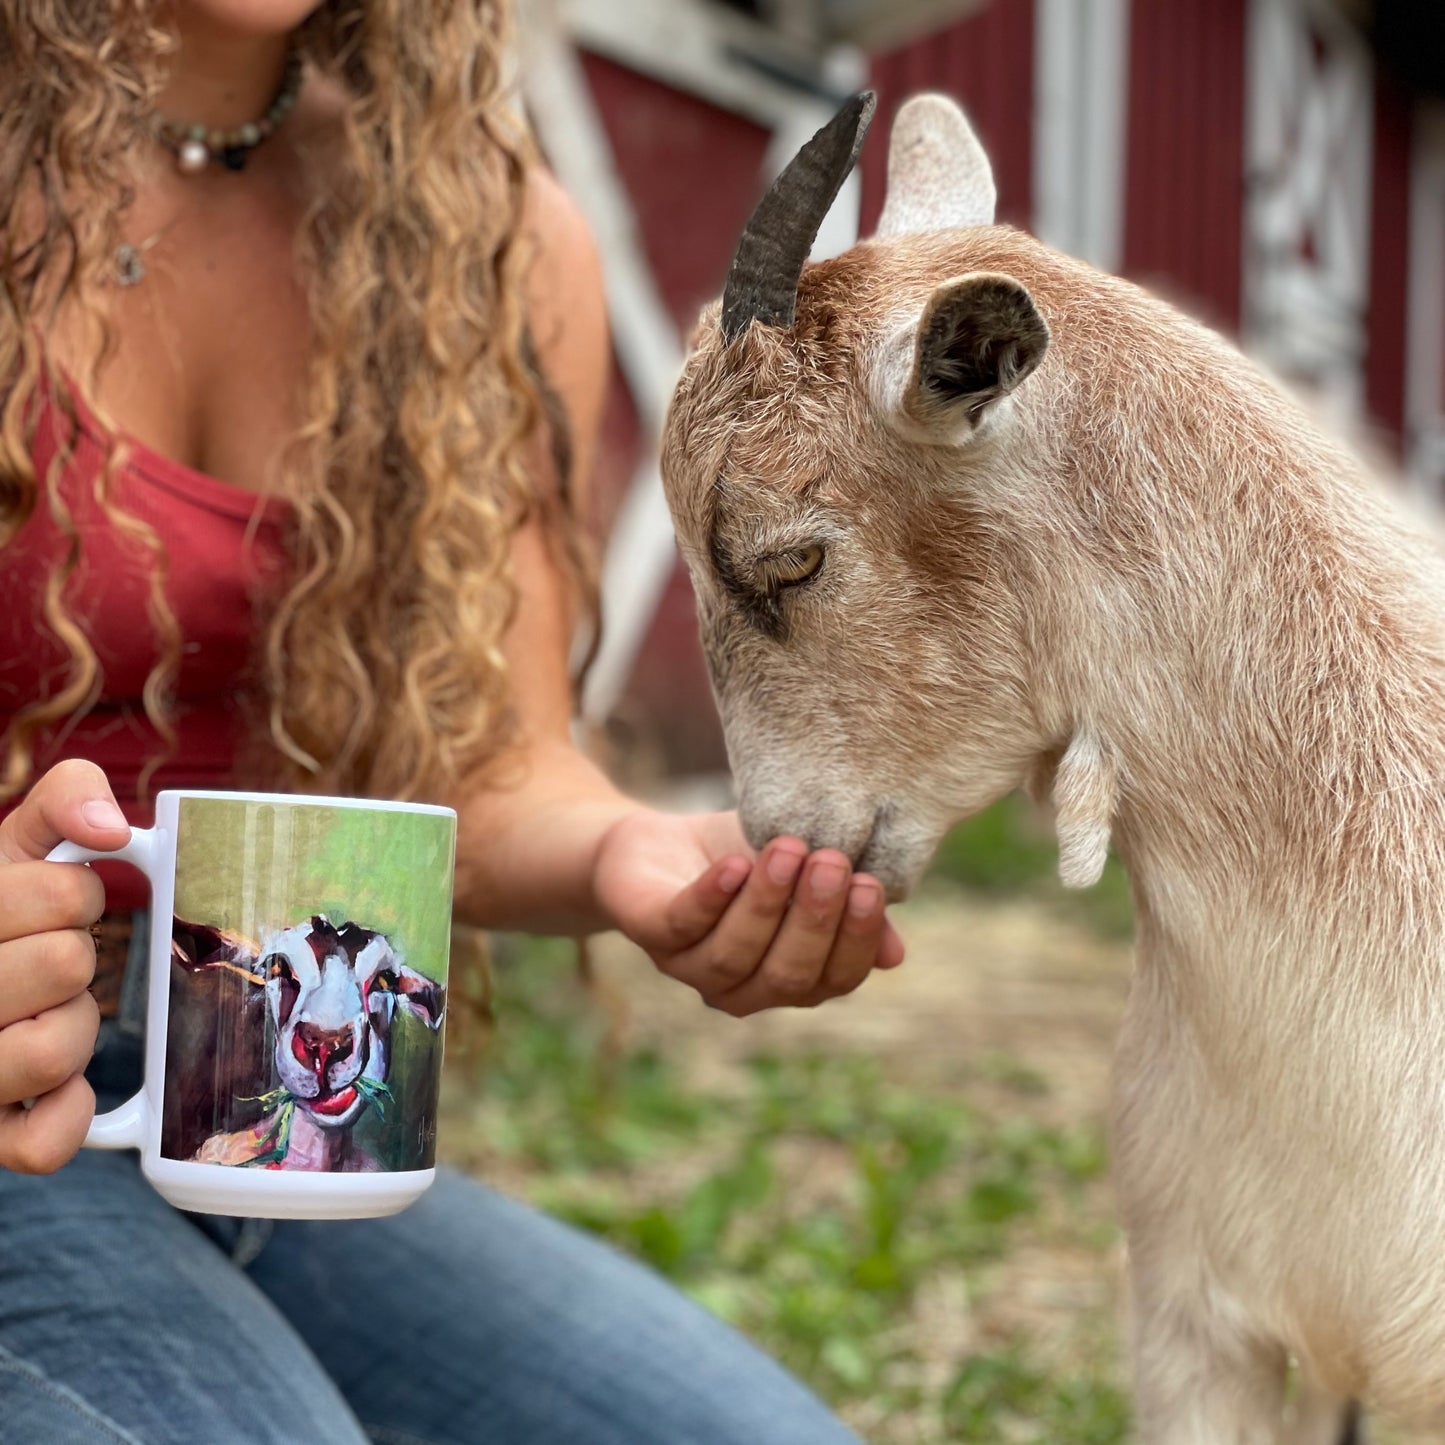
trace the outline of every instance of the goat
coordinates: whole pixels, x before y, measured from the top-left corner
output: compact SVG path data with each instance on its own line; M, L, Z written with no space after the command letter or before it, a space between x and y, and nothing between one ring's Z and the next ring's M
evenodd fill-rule
M368 1107L387 1097L391 1027L397 1009L407 1010L436 1032L445 1010L445 988L406 965L384 935L346 921L338 929L322 914L273 934L263 946L230 931L174 919L171 959L190 971L228 970L263 988L274 1035L273 1061L279 1087L261 1098L268 1112L252 1127L207 1138L193 1156L196 1161L310 1171L371 1172L383 1167L353 1143L351 1127Z
M751 843L787 832L843 851L902 897L952 824L1021 785L1055 804L1062 879L1077 887L1097 880L1112 842L1132 881L1137 965L1117 1050L1111 1117L1116 1193L1128 1240L1137 1428L1147 1445L1312 1445L1352 1436L1355 1399L1412 1424L1445 1424L1445 728L1445 571L1428 531L1291 397L1222 338L1145 292L998 224L988 159L960 110L941 96L905 104L892 133L886 202L876 235L828 262L805 264L819 222L861 147L872 97L856 97L779 176L742 234L721 303L704 310L667 415L662 468Z

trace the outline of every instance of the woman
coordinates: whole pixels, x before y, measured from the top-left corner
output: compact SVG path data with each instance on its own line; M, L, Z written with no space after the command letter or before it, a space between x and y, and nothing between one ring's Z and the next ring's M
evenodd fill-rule
M587 475L607 353L596 263L575 213L527 156L501 99L499 24L492 4L384 0L0 0L0 280L0 758L0 1293L0 1437L7 1441L576 1441L596 1445L843 1440L851 1437L777 1368L633 1264L474 1183L444 1174L420 1205L390 1221L262 1226L176 1215L145 1186L128 1156L77 1152L96 1102L134 1088L138 1051L121 981L144 924L133 882L39 860L62 837L104 850L121 847L155 787L227 784L440 799L459 809L457 917L480 926L574 933L617 927L710 1003L736 1015L841 995L902 957L876 882L795 838L776 839L754 858L730 815L672 819L626 800L570 745L567 658L576 591L567 480Z

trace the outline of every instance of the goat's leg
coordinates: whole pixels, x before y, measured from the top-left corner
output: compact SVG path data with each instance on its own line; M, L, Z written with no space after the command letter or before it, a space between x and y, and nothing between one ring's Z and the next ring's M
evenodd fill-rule
M1286 1365L1284 1353L1277 1345L1241 1334L1234 1322L1220 1318L1205 1300L1155 1299L1136 1273L1134 1283L1134 1349L1136 1422L1139 1445L1279 1445L1283 1423Z

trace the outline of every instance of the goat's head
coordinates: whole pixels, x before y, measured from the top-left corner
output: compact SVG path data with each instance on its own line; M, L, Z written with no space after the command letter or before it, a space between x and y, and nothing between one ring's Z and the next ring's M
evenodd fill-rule
M229 969L263 988L275 1033L274 1062L281 1084L318 1126L338 1129L352 1124L366 1106L371 1086L384 1084L389 1071L391 1025L398 1009L409 1011L435 1031L444 1013L445 988L405 965L384 935L348 922L336 929L323 914L274 934L262 947L234 933L175 919L171 958L190 970Z
M663 445L663 480L696 593L703 640L739 786L743 825L754 844L782 831L845 851L896 895L907 889L950 823L1017 786L1056 742L1037 718L1026 667L1035 620L1018 584L995 564L1005 530L1017 541L1010 501L1036 487L1039 456L1048 450L1047 406L1050 332L1022 275L1046 274L1056 258L1028 236L994 225L994 188L988 161L960 110L931 95L905 104L893 129L887 201L877 236L834 260L803 268L816 229L856 154L873 104L859 96L808 144L763 199L740 243L721 304L704 312L670 410Z

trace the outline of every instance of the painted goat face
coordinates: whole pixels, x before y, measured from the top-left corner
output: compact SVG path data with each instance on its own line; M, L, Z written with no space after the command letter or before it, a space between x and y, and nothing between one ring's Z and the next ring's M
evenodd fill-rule
M788 831L847 853L897 897L911 885L950 823L1017 786L1042 746L1026 686L1029 623L1016 581L998 568L998 497L1027 485L1030 420L1013 395L1042 362L1051 337L1029 291L1006 267L1016 253L1043 253L1035 241L993 226L994 194L989 165L959 110L939 97L905 105L895 126L887 202L878 238L832 261L802 269L810 241L859 144L870 106L860 98L821 131L765 196L740 244L721 305L705 313L671 407L663 443L663 480L698 602L701 631L751 842ZM794 269L781 278L768 272L782 254Z
M322 914L272 935L262 947L222 930L175 921L172 956L191 969L228 968L264 988L275 1039L274 1064L282 1086L317 1126L337 1130L356 1122L375 1086L385 1084L389 1068L392 1022L398 1010L408 1010L435 1031L443 1017L445 989L404 964L384 935L346 921L338 929Z

